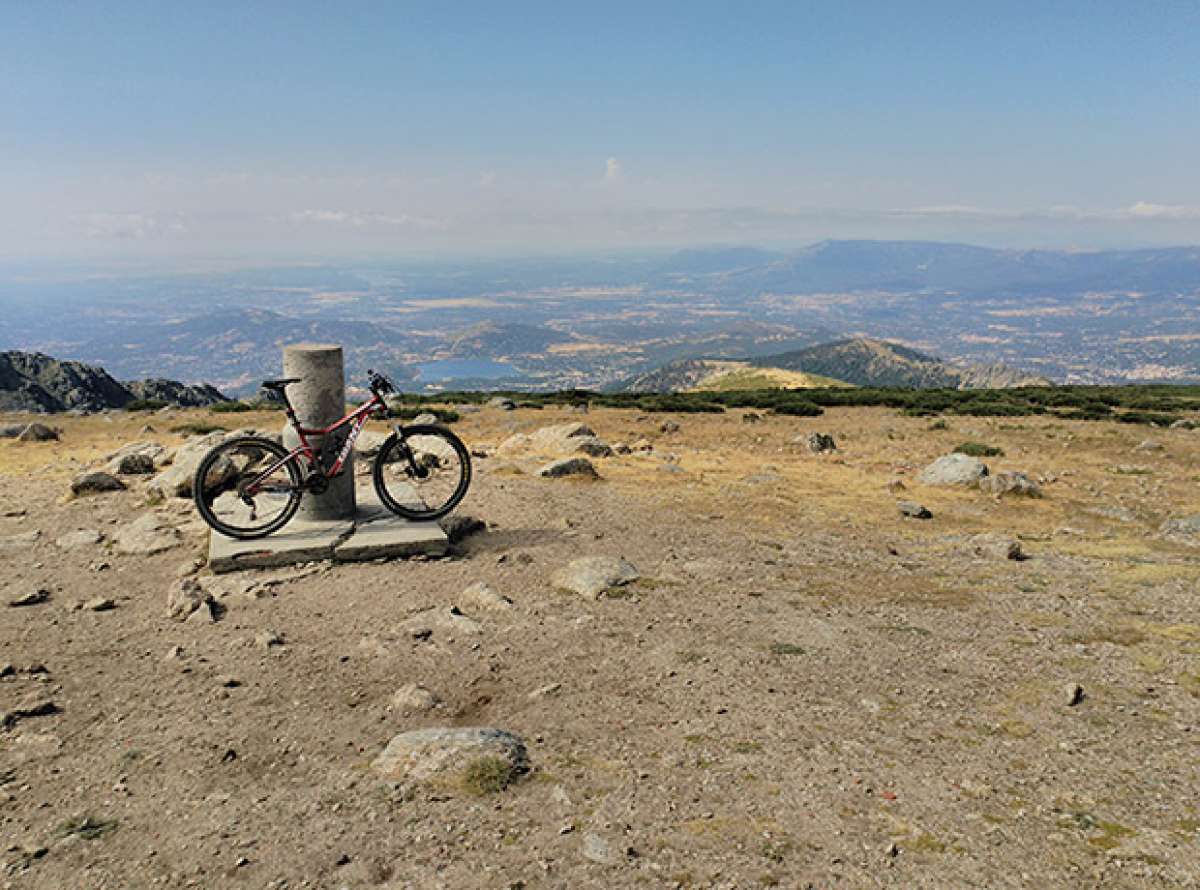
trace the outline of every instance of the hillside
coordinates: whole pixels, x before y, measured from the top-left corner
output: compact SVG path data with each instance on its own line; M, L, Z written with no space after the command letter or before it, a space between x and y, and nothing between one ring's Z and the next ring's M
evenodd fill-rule
M957 389L1004 388L1016 386L1049 385L1051 381L998 364L983 366L963 366L952 364L899 344L863 338L838 341L782 354L752 359L749 363L757 367L777 368L825 376L858 386L918 388L953 388Z
M635 393L664 393L702 390L713 391L743 389L747 390L777 388L818 387L846 385L840 381L815 374L773 367L758 367L747 361L733 361L713 359L687 359L674 362L624 381L616 391Z
M0 411L57 412L71 410L95 411L122 407L135 400L152 400L185 407L201 407L227 400L221 392L209 385L190 385L158 378L122 383L117 381L104 369L74 361L62 361L43 354L10 351L0 353Z

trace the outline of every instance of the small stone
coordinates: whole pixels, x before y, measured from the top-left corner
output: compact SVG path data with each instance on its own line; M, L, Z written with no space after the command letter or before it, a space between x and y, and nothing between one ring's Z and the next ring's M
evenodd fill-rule
M886 847L884 852L886 857L891 858L896 858L899 854L899 848L895 842L892 842Z
M583 457L561 459L554 461L538 469L538 475L545 478L557 478L574 477L584 479L600 479L599 475L591 461Z
M456 544L468 537L486 531L487 526L485 521L474 516L459 514L453 514L439 520L438 525L446 535L451 545Z
M50 591L43 588L38 588L21 593L9 600L8 605L11 607L24 607L36 605L47 602L50 598Z
M269 651L274 647L283 646L285 643L284 637L276 631L269 629L265 629L258 632L254 638L254 645L258 648L264 651Z
M898 507L901 514L913 518L924 520L931 519L933 515L926 507L916 502L906 500L898 502Z
M224 688L237 688L243 685L241 680L231 675L224 675L218 678L218 685Z
M210 594L204 590L195 578L181 578L169 589L167 599L167 616L182 621L190 618L195 613L199 611L207 611L211 614L213 610L214 602Z
M589 860L601 864L613 864L614 858L610 846L606 840L594 832L588 832L583 835L582 842L582 855Z
M817 432L813 432L806 436L803 441L805 446L811 453L816 454L830 453L837 450L837 445L832 435Z
M679 432L681 428L678 422L671 420L666 420L660 424L659 430L665 434L671 434Z
M459 597L459 601L464 605L486 611L509 611L513 606L512 600L494 591L490 586L483 582L475 582L463 590Z
M1067 706L1073 707L1082 703L1086 696L1083 687L1077 683L1067 685Z
M472 765L486 759L492 761L498 760L507 766L510 779L529 770L525 744L519 736L500 729L487 727L422 728L393 736L384 751L372 762L372 768L384 777L396 780L424 781L436 778L461 780L468 776Z
M542 698L556 695L562 688L562 684L558 682L554 682L534 690L527 695L528 700L536 700Z
M32 442L36 442L55 441L59 440L61 431L47 426L40 423L35 422L27 425L16 437L17 441L25 443Z
M410 683L403 686L394 693L391 699L391 708L402 715L424 714L432 710L442 701L437 695L427 688L419 684Z
M95 612L102 612L112 610L116 608L116 604L113 600L101 596L97 596L87 601L83 604L83 608Z

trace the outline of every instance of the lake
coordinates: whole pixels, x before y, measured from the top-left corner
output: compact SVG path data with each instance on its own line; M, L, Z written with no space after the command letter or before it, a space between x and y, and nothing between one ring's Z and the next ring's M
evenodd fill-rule
M445 359L418 364L418 381L425 383L433 383L461 379L496 379L520 375L519 371L510 365L486 359Z

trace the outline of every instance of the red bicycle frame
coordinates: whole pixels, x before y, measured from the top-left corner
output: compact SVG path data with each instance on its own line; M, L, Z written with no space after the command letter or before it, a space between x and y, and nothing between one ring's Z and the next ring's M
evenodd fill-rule
M374 394L370 400L326 428L306 428L301 426L290 403L285 401L287 416L301 443L285 457L280 459L261 473L243 489L242 496L252 496L263 490L262 482L281 467L303 455L308 462L310 469L320 470L326 478L332 478L341 471L362 429L373 414L387 412L386 406L380 394ZM348 424L352 427L333 466L327 470L323 469L315 451L308 440L308 436L323 436L327 435Z

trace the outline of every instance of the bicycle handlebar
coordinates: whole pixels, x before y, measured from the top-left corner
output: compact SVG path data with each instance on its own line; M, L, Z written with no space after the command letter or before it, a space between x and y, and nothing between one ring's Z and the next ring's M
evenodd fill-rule
M395 392L395 388L391 381L384 374L376 372L372 369L368 369L369 385L373 394L380 396Z

